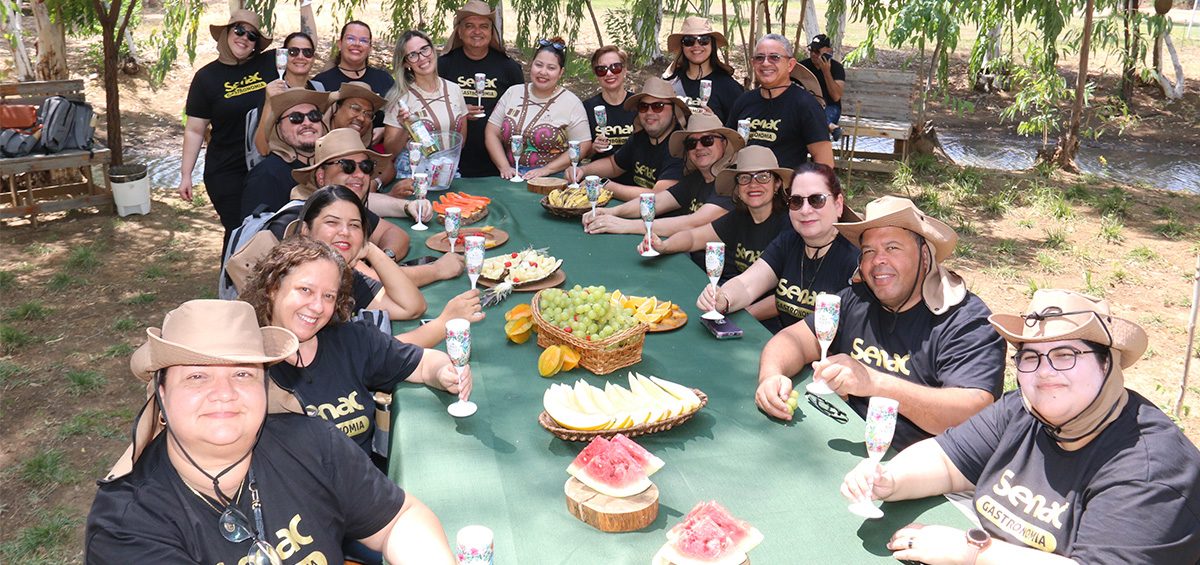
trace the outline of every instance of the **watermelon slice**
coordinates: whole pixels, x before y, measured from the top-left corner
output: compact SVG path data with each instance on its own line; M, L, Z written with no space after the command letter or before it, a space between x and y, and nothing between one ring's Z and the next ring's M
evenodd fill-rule
M746 553L762 542L762 534L757 530L744 521L734 518L725 508L715 501L700 502L691 510L681 523L672 528L667 535L669 540L673 542L678 539L687 531L694 528L696 524L702 521L712 522L731 539L738 549Z
M683 521L667 532L668 542L657 555L662 561L676 565L739 565L747 559L746 553L762 542L763 536L759 531L743 521L736 519L724 508L714 501L698 503L685 517Z
M589 487L600 493L617 498L629 497L643 492L652 485L643 466L624 449L615 447L612 442L593 441L568 468L568 473Z
M645 469L647 476L652 475L659 470L666 464L663 461L635 442L622 434L617 434L608 442L616 448L624 450Z

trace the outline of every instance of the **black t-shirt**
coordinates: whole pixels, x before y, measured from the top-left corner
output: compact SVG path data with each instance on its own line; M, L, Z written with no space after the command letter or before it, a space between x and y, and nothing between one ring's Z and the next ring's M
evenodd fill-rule
M598 128L594 107L601 106L606 107L606 127L604 133L608 138L612 147L608 152L597 154L593 159L601 158L621 148L628 140L634 131L634 123L637 117L637 111L626 110L623 106L624 101L634 94L626 90L626 95L620 104L612 105L604 100L602 93L598 93L584 101L583 105L589 121L589 129L592 133L593 141L601 133ZM632 181L626 183L617 179L624 184L632 184Z
M373 465L368 457L341 433L325 421L292 414L268 415L251 463L260 500L266 540L277 550L284 564L343 562L342 540L367 538L385 528L404 505L405 493ZM251 542L232 543L223 538L218 526L219 513L185 484L167 456L165 433L152 440L130 474L100 485L87 520L85 536L85 561L90 564L169 563L236 564L245 559ZM242 513L254 522L247 479L238 493L228 493Z
M524 76L520 64L498 51L491 48L483 59L473 60L466 55L462 48L457 48L438 58L438 72L440 77L458 85L462 90L467 103L474 104L478 101L475 95L474 77L476 73L484 73L488 76L482 102L486 116L490 117L500 97L512 86L524 83ZM467 138L463 150L463 155L480 157L461 159L458 169L464 178L499 176L499 172L488 156L484 142L484 133L487 122L487 117L467 120Z
M712 91L707 105L720 120L726 121L736 101L744 92L742 85L718 67L711 74L703 78L712 81ZM681 70L676 78L689 98L700 99L700 79L693 80L687 77L686 72Z
M782 327L787 327L805 318L813 312L816 294L823 292L836 294L850 285L849 281L858 266L860 250L839 233L823 257L813 260L807 256L803 238L792 229L784 229L760 257L773 270L778 280L774 293L776 305Z
M1092 441L1078 451L1065 451L1045 433L1044 426L1024 409L1019 391L1015 391L936 439L952 463L975 486L974 509L983 528L995 537L1022 547L1029 547L1068 557L1080 563L1200 563L1200 453L1167 416L1144 397L1130 390L1129 401L1119 416Z
M713 222L712 226L719 239L726 244L726 258L723 279L731 278L743 272L759 259L768 247L782 231L791 229L786 207L778 207L767 219L760 223L755 223L748 210L737 209Z
M280 387L293 392L310 416L318 416L331 422L359 445L365 452L370 453L375 429L375 406L372 391L390 392L415 371L424 354L423 348L401 342L362 322L329 324L317 334L318 346L314 359L305 359L302 369L285 362L271 366L268 370L271 377Z
M666 136L661 143L653 144L647 134L642 130L631 136L627 142L613 155L614 161L626 174L614 180L618 182L648 189L652 189L659 180L680 180L683 175L683 161L671 155ZM626 183L627 176L632 182Z
M205 172L235 170L245 174L246 113L263 106L266 84L277 77L274 49L268 49L256 55L246 63L234 66L215 61L210 62L196 72L189 88L185 106L186 116L209 120L212 129L205 156ZM208 191L220 194L235 194L243 188L240 184L236 186L207 186Z
M327 92L334 92L340 89L341 85L346 82L356 81L363 82L369 85L372 91L380 96L385 97L394 85L395 81L392 75L381 69L375 67L367 66L362 77L356 78L347 76L336 65L315 76L313 80L321 83ZM382 109L377 109L373 122L373 128L383 127L383 114Z
M810 58L804 58L799 63L811 72L816 78L822 89L824 99L827 105L836 105L840 107L840 99L834 102L829 93L829 88L825 81L824 73L817 68ZM839 80L844 82L846 78L844 66L838 60L830 60L830 73L835 81Z
M354 309L355 311L368 308L370 304L383 288L382 282L367 276L357 270L353 270L352 275L352 291L355 302Z
M276 154L272 153L259 162L247 175L242 196L242 217L247 216L254 212L260 205L265 205L265 210L276 211L290 200L290 192L296 184L291 172L306 165L300 161L286 162Z
M683 176L680 181L667 190L681 207L677 209L661 215L667 217L683 216L694 213L706 204L714 204L727 211L733 211L733 203L730 197L718 195L715 190L715 182L707 182L699 171L694 171Z
M840 322L834 339L829 348L829 354L846 353L869 368L927 387L981 389L999 398L1002 391L1006 344L986 319L991 312L981 299L969 291L964 301L940 315L933 314L923 301L906 311L896 314L884 310L864 283L856 283L838 293L841 299ZM892 445L898 451L931 435L900 414ZM850 396L847 403L861 416L866 416L868 398ZM814 326L814 315L803 320L812 330Z
M781 167L791 169L808 160L807 146L813 143L830 140L826 116L816 98L799 86L793 83L777 97L770 99L763 99L760 89L753 89L742 94L735 103L726 122L727 127L736 130L738 119L751 119L749 144L765 146L771 149Z

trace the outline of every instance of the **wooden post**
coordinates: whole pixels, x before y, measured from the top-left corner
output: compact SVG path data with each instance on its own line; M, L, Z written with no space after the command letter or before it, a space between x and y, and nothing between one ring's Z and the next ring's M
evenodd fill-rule
M1185 356L1183 372L1178 396L1173 411L1176 418L1180 417L1187 388L1188 376L1192 357L1195 338L1198 310L1200 310L1200 255L1198 255L1195 275L1191 309L1188 327L1188 339Z
M598 46L602 47L605 45L599 24L595 14L591 0L586 0L586 6L594 25L597 37Z

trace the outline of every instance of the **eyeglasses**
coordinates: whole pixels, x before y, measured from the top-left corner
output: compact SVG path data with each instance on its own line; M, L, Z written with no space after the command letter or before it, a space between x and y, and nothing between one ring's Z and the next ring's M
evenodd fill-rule
M1025 349L1018 351L1013 358L1017 371L1023 373L1033 373L1039 369L1042 357L1046 359L1052 369L1059 371L1066 371L1072 369L1076 366L1079 355L1094 354L1100 353L1095 350L1082 351L1070 346L1061 346L1052 349L1044 354L1031 350Z
M305 113L299 112L299 111L284 115L276 122L278 123L286 119L291 123L297 125L302 123L307 118L310 123L320 123L324 117L319 110L315 109Z
M305 58L313 58L315 54L315 49L310 48L288 47L287 52L290 57L296 57L301 55Z
M429 57L432 53L432 44L426 44L426 45L414 51L408 53L403 57L410 62L415 62L423 58Z
M349 109L348 110L356 115L360 115L372 113L374 112L373 108L362 106L364 105L354 103L343 106L339 106Z
M699 145L706 147L711 147L718 140L724 140L724 137L712 134L707 134L697 138L689 137L684 139L683 144L684 148L689 151L694 149Z
M713 38L707 35L684 35L681 40L682 45L686 47L692 47L698 43L701 46L709 46Z
M539 48L545 47L549 47L556 51L562 52L565 48L565 44L558 42L553 42L549 40L545 39L539 39L537 43L538 43Z
M754 55L752 59L754 64L761 65L769 60L772 64L776 64L785 59L790 59L791 56L775 53L769 54L760 54Z
M666 106L670 104L669 102L664 102L660 101L651 103L641 102L636 106L639 113L645 113L652 110L655 113L661 113Z
M606 66L604 65L597 65L593 67L594 74L598 77L602 77L610 73L614 75L621 74L624 70L624 63L618 62Z
M264 529L262 518L261 503L253 476L251 475L249 489L252 496L252 507L257 526L256 530L251 528L249 519L239 510L231 504L222 512L218 521L218 527L223 537L230 542L239 543L248 539L254 539L247 553L247 558L251 565L281 565L280 557L274 548L264 538L262 534Z
M368 45L372 42L370 37L359 37L351 35L347 35L341 40L348 44L353 44Z
M822 209L827 203L831 195L824 193L820 193L807 196L795 195L789 195L787 198L787 204L790 210L797 211L801 210L806 201L812 209Z
M261 37L260 33L257 31L252 29L248 29L241 24L236 24L232 29L235 35L240 37L244 36L252 42L257 43Z
M806 392L806 396L808 403L822 413L841 424L846 424L849 418L846 413L824 399L811 393Z
M774 172L768 171L761 171L754 173L739 173L735 176L735 180L738 185L749 185L752 181L759 184L768 184L779 178Z
M376 166L375 160L365 160L356 162L350 159L340 159L327 162L322 165L326 167L340 164L342 172L348 175L354 174L356 168L364 173L368 175L372 174Z

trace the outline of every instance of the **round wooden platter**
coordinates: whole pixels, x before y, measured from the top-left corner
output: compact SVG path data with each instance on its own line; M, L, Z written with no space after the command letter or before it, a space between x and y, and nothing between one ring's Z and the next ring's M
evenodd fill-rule
M486 238L485 245L485 251L493 249L507 242L509 238L509 234L503 230L496 228L486 231L482 228L460 228L459 236L482 235ZM426 246L435 251L446 253L450 250L447 232L442 231L431 236L426 241ZM455 245L455 253L465 253L465 245Z
M513 291L518 292L534 292L541 290L558 286L565 282L566 278L565 272L560 268L543 279L527 283L513 286ZM497 286L501 281L489 279L481 277L478 281L479 286L490 288Z
M659 506L659 489L652 483L646 491L630 497L616 498L602 494L587 486L574 477L570 477L564 487L568 509L571 514L585 523L605 532L627 532L641 529L651 524L657 518Z
M677 304L673 304L669 316L662 321L655 324L649 324L649 333L657 333L671 331L679 328L685 325L688 320L688 316Z

